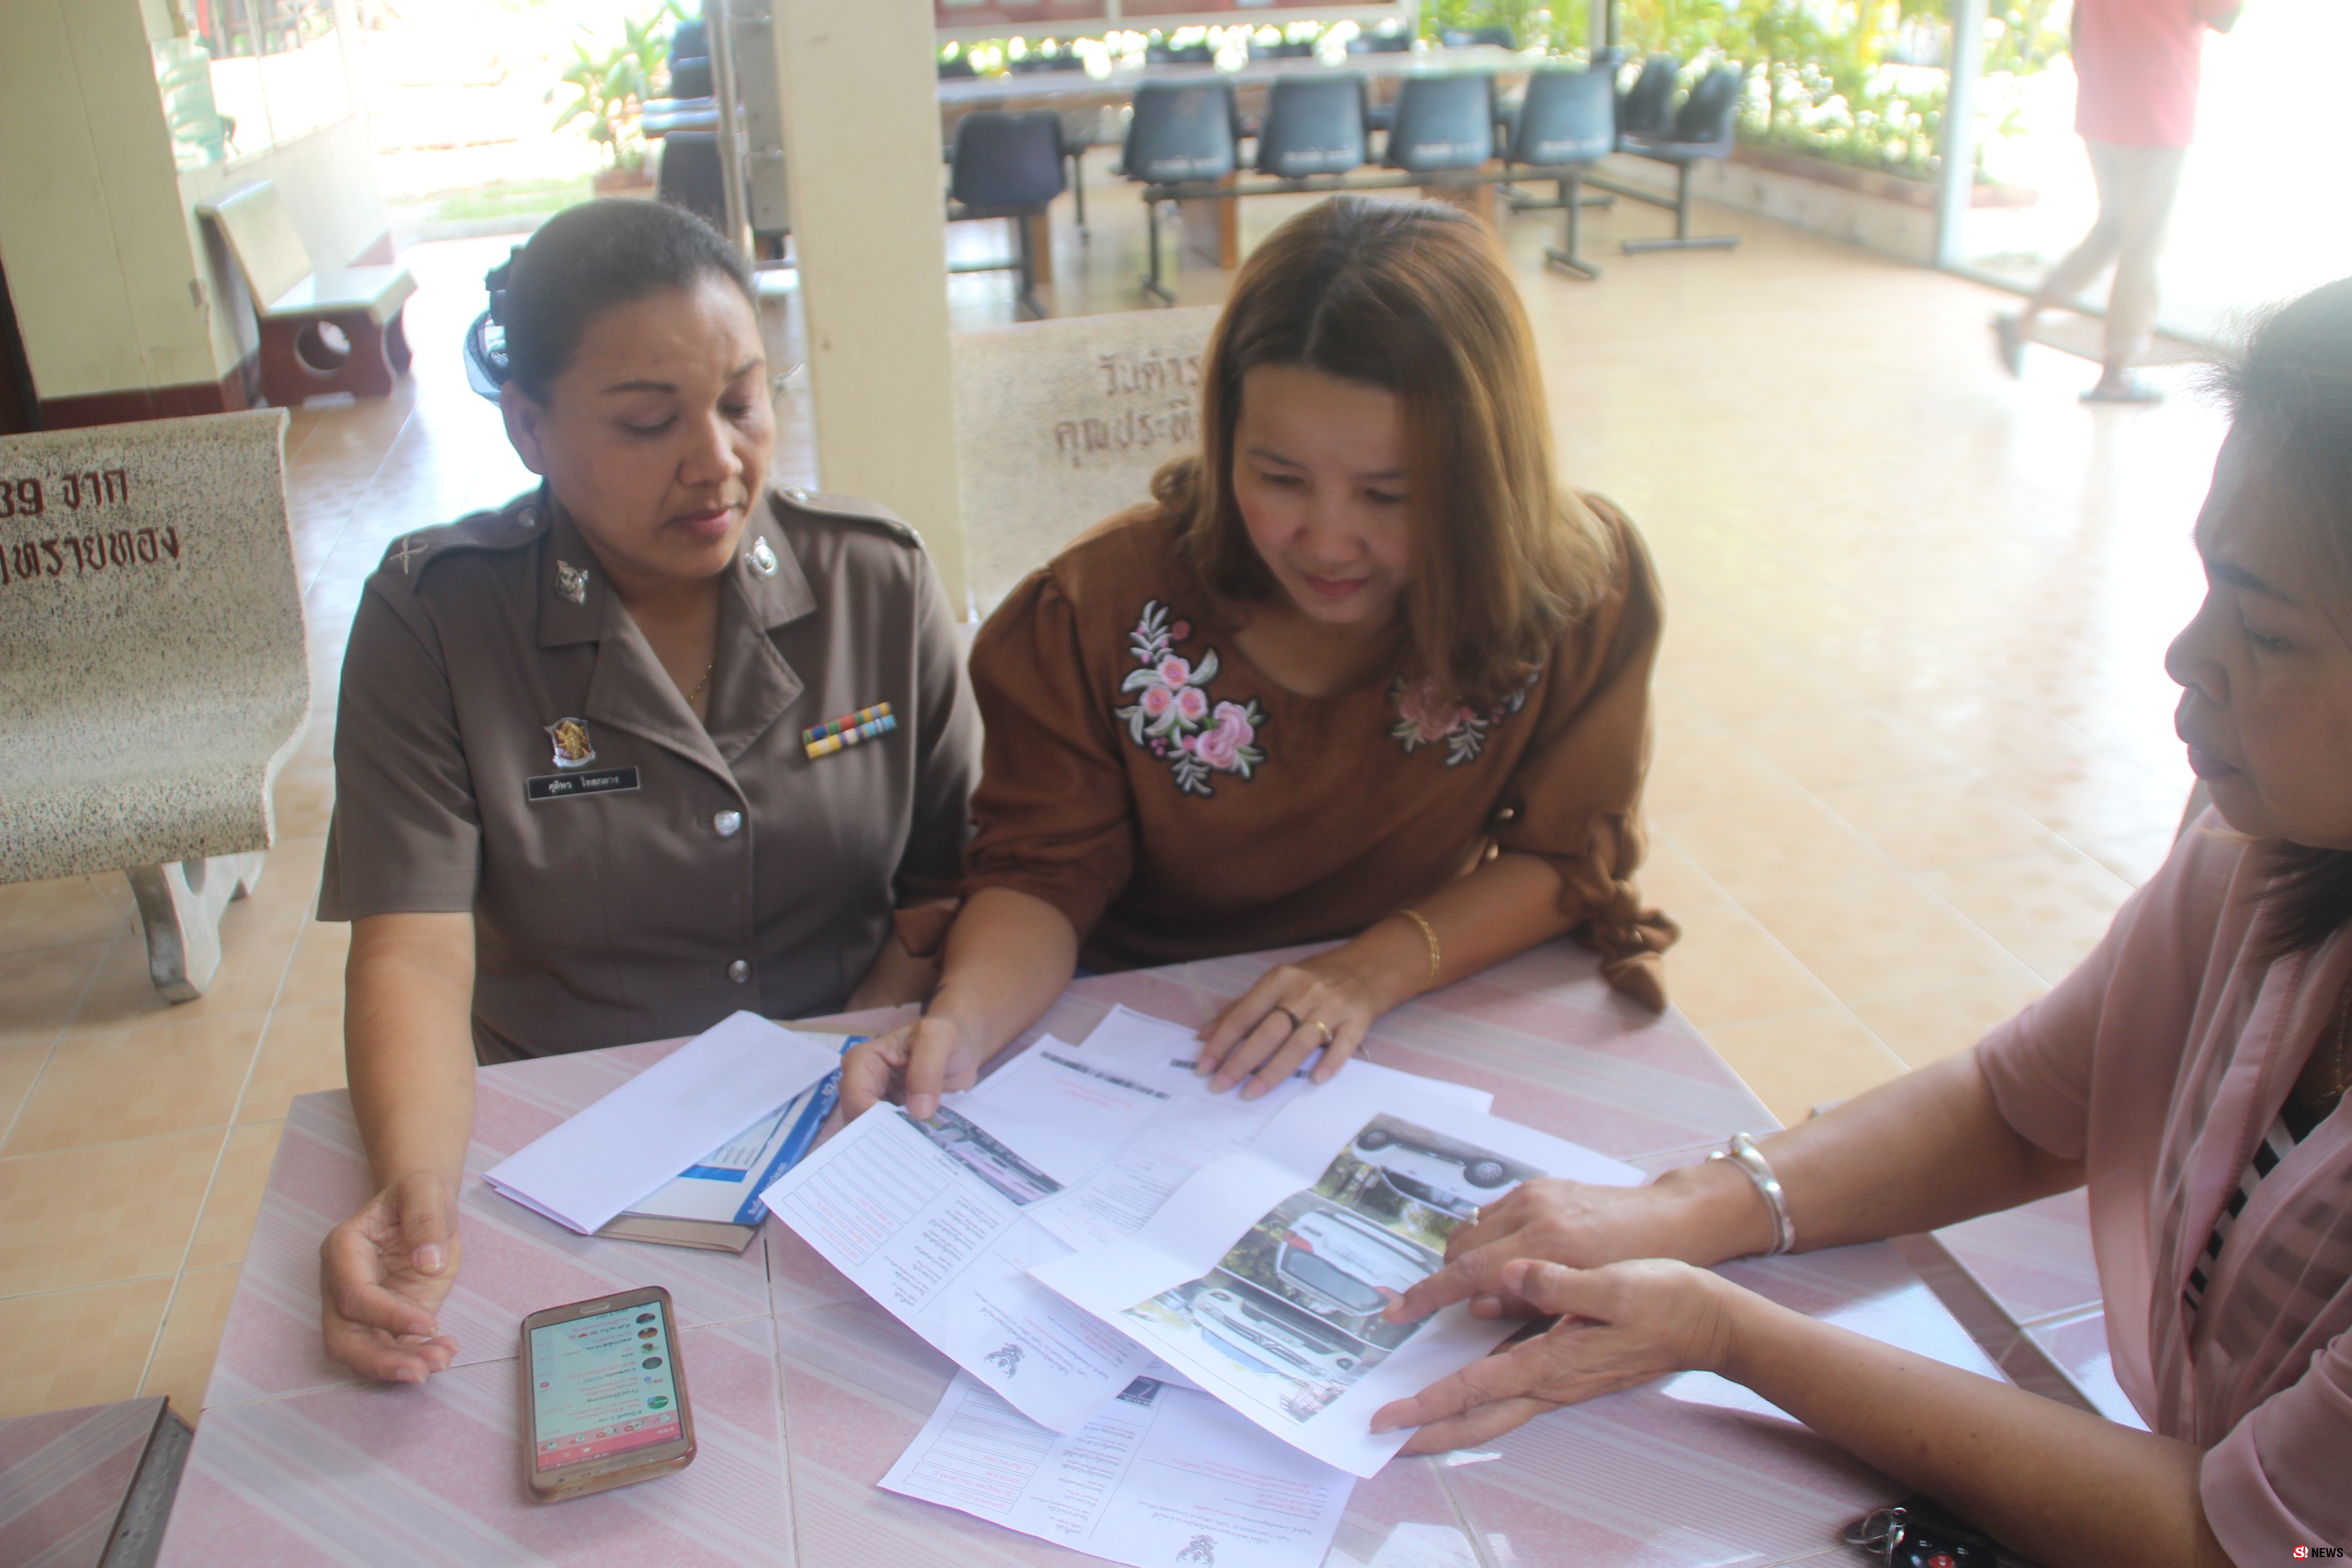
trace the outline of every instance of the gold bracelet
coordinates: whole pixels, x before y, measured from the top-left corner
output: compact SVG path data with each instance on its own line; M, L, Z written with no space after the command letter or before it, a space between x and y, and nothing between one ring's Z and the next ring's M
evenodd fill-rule
M1438 937L1431 922L1416 910L1405 907L1397 912L1412 921L1419 929L1426 944L1428 959L1428 973L1423 992L1437 989L1441 969L1442 951Z

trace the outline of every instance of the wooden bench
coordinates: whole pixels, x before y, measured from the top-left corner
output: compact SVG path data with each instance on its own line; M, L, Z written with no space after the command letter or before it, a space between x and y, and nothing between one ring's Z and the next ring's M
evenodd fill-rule
M961 331L953 337L953 373L968 583L972 602L983 614L1077 534L1118 510L1148 500L1150 476L1164 460L1200 447L1197 412L1202 359L1218 308L1191 307L1150 312L1124 312Z
M0 884L123 869L137 899L154 984L173 1002L200 996L219 964L218 917L226 904L255 886L274 833L270 789L301 728L310 701L303 615L288 522L281 454L287 413L274 409L0 438Z
M412 359L403 325L404 303L416 289L409 270L398 265L318 269L268 181L240 185L195 209L215 226L242 275L255 307L260 340L261 380L267 400L280 406L298 406L313 394L347 392L362 396L388 395Z

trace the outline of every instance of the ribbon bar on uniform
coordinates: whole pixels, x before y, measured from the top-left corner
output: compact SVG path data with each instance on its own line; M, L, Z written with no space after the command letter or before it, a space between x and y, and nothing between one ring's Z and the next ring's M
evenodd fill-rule
M895 729L896 721L889 702L884 701L803 731L803 740L807 757L814 760Z

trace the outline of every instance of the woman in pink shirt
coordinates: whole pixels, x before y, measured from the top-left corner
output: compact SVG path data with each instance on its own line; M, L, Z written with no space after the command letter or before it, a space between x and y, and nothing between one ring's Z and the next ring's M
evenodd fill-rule
M1410 1452L1479 1444L1544 1411L1689 1368L1741 1381L1884 1472L2044 1564L2289 1564L2297 1546L2352 1546L2352 1120L2341 1102L2352 1071L2352 279L2316 290L2267 321L2228 380L2235 417L2196 531L2210 592L2166 661L2184 690L2176 725L2214 800L2086 961L2056 989L1967 1052L1882 1087L1795 1129L1633 1191L1534 1183L1489 1208L1455 1242L1447 1268L1411 1291L1392 1314L1404 1321L1466 1298L1480 1315L1562 1314L1553 1329L1378 1414L1377 1426L1420 1426ZM1735 1255L1852 1243L1929 1229L2086 1184L2116 1374L2151 1429L2140 1432L1792 1313L1704 1268Z

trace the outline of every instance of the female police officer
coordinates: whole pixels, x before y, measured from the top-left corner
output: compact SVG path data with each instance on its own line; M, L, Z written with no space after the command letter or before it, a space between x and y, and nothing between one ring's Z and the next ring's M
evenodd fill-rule
M929 977L892 933L893 910L953 889L976 758L977 728L947 602L911 530L867 503L765 489L774 432L751 275L740 257L696 219L651 203L606 200L570 209L543 226L513 264L504 310L510 375L500 400L510 440L543 486L505 508L396 541L368 584L346 654L336 741L338 802L325 863L320 917L354 921L347 978L346 1045L351 1092L379 1193L321 1248L327 1350L366 1376L417 1383L456 1350L433 1319L460 1262L454 1200L470 1131L475 1064L696 1033L741 1007L781 1017L915 998Z

